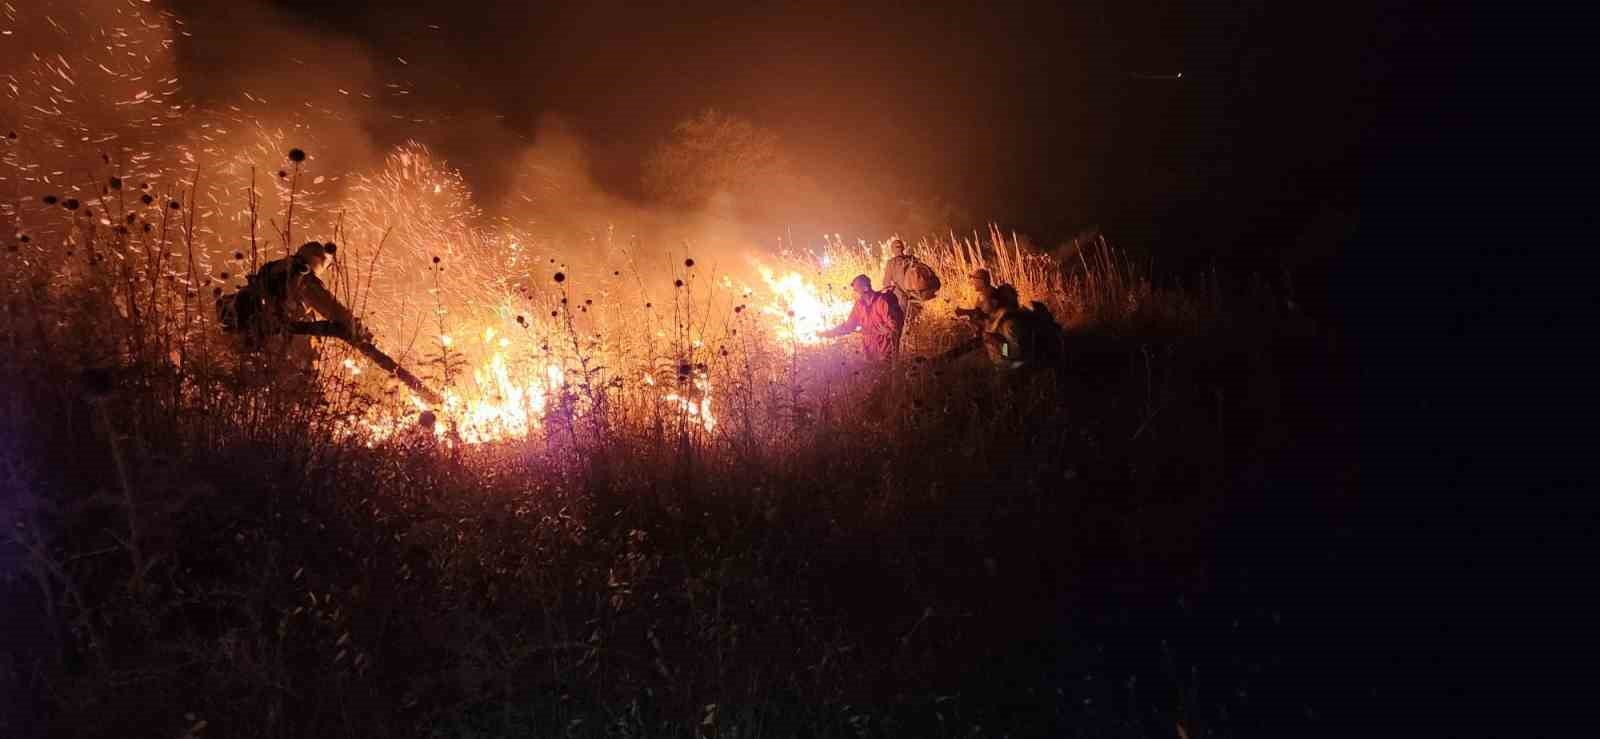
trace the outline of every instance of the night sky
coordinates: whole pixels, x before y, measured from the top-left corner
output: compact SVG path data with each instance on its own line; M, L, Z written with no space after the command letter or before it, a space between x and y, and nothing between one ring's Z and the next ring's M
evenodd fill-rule
M432 115L491 118L516 135L531 136L541 115L554 112L572 120L588 141L598 183L610 192L637 198L639 159L679 120L712 105L779 131L787 147L844 189L860 186L941 197L958 204L977 224L992 219L1051 240L1096 224L1127 243L1170 254L1270 253L1297 239L1328 215L1349 212L1370 154L1373 125L1394 93L1382 85L1402 14L1347 5L1321 10L1261 0L1217 3L1032 3L944 8L878 3L666 3L643 8L624 3L495 3L278 0L275 4L296 25L356 44L382 69L403 69ZM237 41L237 34L206 32L229 24L229 14L204 1L178 0L176 7L197 31L179 52L194 69L207 69ZM509 179L508 161L467 134L428 142L465 170L480 192L492 194ZM191 75L191 91L227 90L227 75ZM378 124L370 132L379 144L391 144L415 132Z

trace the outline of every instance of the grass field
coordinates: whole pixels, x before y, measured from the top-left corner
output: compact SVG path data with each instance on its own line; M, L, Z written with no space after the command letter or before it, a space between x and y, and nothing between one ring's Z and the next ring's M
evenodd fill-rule
M816 343L801 324L835 321L851 274L880 274L883 250L834 238L808 253L750 252L751 265L697 263L693 243L669 249L610 238L576 250L546 243L537 259L510 234L408 205L394 184L367 209L302 203L341 244L333 286L404 360L457 399L428 430L407 395L337 342L325 343L311 392L286 391L271 357L244 357L217 328L210 301L292 239L298 165L282 178L287 209L268 224L252 184L224 208L181 188L151 198L110 170L97 194L32 193L9 203L0 336L0 579L6 610L0 729L11 735L130 736L1223 736L1314 727L1332 698L1311 688L1285 648L1283 620L1306 615L1245 590L1230 545L1278 530L1254 518L1272 495L1299 495L1306 510L1346 484L1337 462L1303 463L1300 444L1338 438L1338 399L1319 390L1334 373L1316 332L1255 303L1227 297L1213 274L1178 289L1097 238L1047 253L1006 232L931 236L914 246L947 285L907 336L907 355L888 372L854 364L849 342ZM980 359L927 361L971 331L952 311L974 298L962 276L981 265L1047 306L1069 328L1068 362L1040 372L1000 377Z

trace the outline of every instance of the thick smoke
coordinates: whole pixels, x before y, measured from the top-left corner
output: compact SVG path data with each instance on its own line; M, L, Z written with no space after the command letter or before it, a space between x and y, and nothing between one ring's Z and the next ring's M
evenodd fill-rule
M303 21L255 3L202 4L176 22L180 34L223 34L231 43L178 43L181 68L207 71L204 77L184 84L196 105L232 110L244 98L238 121L254 121L216 144L217 152L247 150L269 135L278 148L249 157L260 173L280 163L283 148L298 145L311 154L308 171L326 179L323 190L311 192L310 202L333 201L347 194L351 178L379 175L389 155L419 143L429 150L430 165L445 170L467 167L462 185L477 227L523 244L535 242L543 254L581 270L587 265L602 273L618 271L619 252L632 249L634 263L653 272L669 253L698 250L707 264L742 265L749 249L776 246L778 235L768 227L743 225L738 221L739 204L726 194L695 212L649 206L599 187L591 169L590 143L576 125L556 112L543 115L524 135L497 114L465 101L457 88L477 86L477 80L441 78L441 70L425 69L402 57L378 59L375 51L338 33L310 27ZM268 199L262 207L281 210L281 199ZM243 174L242 162L228 173ZM319 215L329 208L312 206Z
M259 263L281 256L306 239L339 242L335 290L359 311L387 344L423 353L429 339L469 326L499 325L506 331L557 315L562 296L581 301L587 322L597 333L628 320L624 312L676 310L689 294L697 312L738 301L744 286L761 283L753 262L781 246L778 232L740 222L741 204L725 193L693 212L652 206L608 192L593 177L590 141L558 114L545 115L525 137L491 112L456 108L411 80L405 60L380 60L361 44L253 3L206 4L203 11L186 16L137 0L52 0L19 8L6 4L4 58L10 108L1 123L20 137L5 148L0 187L18 195L1 209L7 227L69 248L40 251L44 265L62 264L96 221L43 206L45 195L81 198L106 228L125 214L160 231L193 217L198 270L170 273L198 294L231 291ZM497 165L485 198L441 151ZM105 184L115 176L129 184L114 193ZM308 153L304 163L287 160L291 148ZM170 200L182 203L183 211L162 209ZM799 240L815 242L820 234L798 234Z

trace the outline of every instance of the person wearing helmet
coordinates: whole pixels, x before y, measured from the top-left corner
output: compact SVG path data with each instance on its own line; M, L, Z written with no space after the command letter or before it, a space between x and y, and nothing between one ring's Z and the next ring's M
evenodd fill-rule
M991 274L989 270L980 268L969 275L969 283L976 295L976 301L972 308L956 309L957 316L969 319L979 326L986 325L988 318L987 304L997 288L991 281Z
M1016 291L1008 285L1003 285L993 291L986 300L985 311L988 317L983 338L984 345L991 362L998 368L1005 370L1020 369L1033 359L1031 350L1033 346L1030 324L1020 306Z
M824 337L837 337L860 331L862 338L862 352L869 361L878 362L890 361L897 355L901 336L904 326L904 315L897 300L887 291L875 291L869 278L865 275L858 275L852 281L851 286L857 297L851 312L845 322L834 328L819 334Z
M1015 288L1009 284L994 285L991 280L991 273L986 269L978 269L969 275L969 284L977 297L972 308L956 308L956 316L969 320L974 330L973 335L935 356L934 361L943 363L956 360L991 344L991 323L1004 302L999 293L1007 290L1014 300L1017 294Z
M357 342L370 340L371 334L322 282L336 249L335 245L312 241L304 244L293 255L266 263L249 278L249 285L234 298L230 314L224 318L224 323L243 333L247 348L260 348L264 344L276 344L299 365L309 367L316 356L304 326L314 323L312 319L316 316L333 325L333 331L319 333L345 336Z
M908 252L905 242L898 236L890 240L889 247L894 255L886 264L882 283L884 288L896 297L909 325L920 313L924 303L936 296L941 286L939 278L932 268Z

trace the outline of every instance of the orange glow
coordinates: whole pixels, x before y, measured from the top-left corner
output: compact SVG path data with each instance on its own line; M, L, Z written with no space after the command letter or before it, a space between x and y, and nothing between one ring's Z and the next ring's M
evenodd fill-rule
M785 344L815 345L823 341L818 334L839 324L848 316L853 304L852 299L829 296L797 272L789 271L779 274L766 265L758 264L757 270L771 293L771 299L760 306L760 312L765 316L776 337Z

